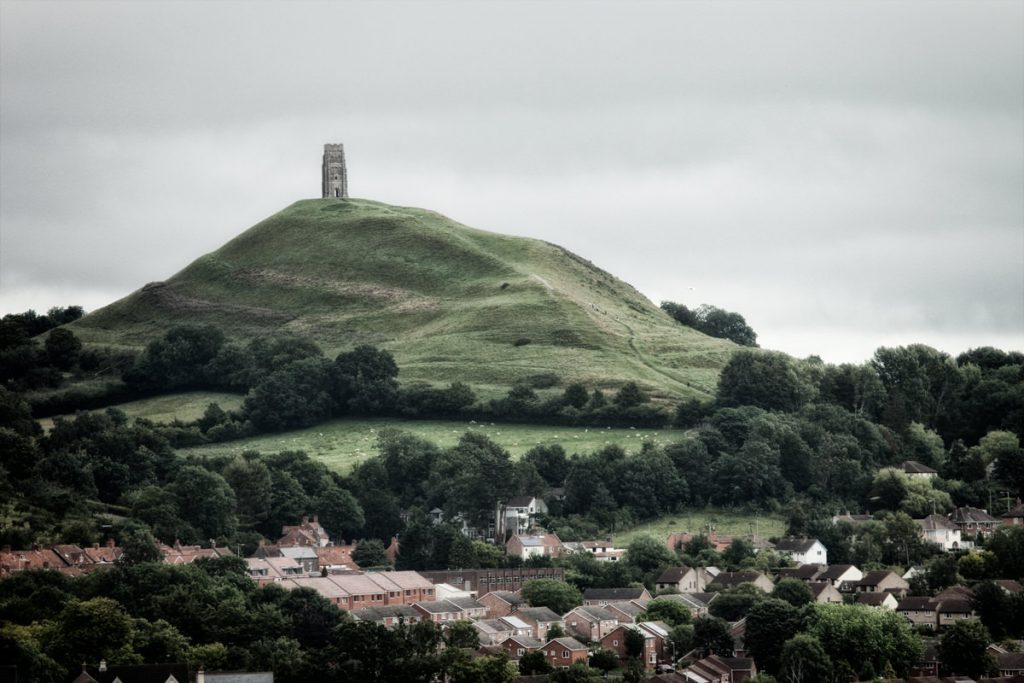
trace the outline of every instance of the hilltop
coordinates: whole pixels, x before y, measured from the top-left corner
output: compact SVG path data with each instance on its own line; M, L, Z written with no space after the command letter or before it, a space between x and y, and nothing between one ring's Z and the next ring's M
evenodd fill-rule
M186 323L212 323L237 340L270 334L294 333L314 339L329 355L366 342L392 351L401 369L400 380L442 383L459 380L481 388L506 388L515 381L554 374L562 385L572 381L609 388L634 380L661 398L706 397L735 346L678 325L634 288L558 245L469 228L434 212L365 200L305 199L266 219L162 283L157 281L75 322L71 327L85 342L138 348L173 326Z

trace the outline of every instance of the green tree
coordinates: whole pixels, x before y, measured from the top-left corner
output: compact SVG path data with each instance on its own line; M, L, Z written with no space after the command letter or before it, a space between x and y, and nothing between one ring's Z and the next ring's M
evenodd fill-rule
M837 668L843 661L854 673L860 670L865 662L870 661L877 672L885 668L886 663L890 664L899 676L904 676L918 661L924 649L921 640L901 615L885 610L877 610L861 605L816 604L808 607L804 619L806 634L817 638Z
M801 607L814 601L814 596L809 586L803 581L791 578L786 578L778 581L772 593L773 598L785 601L795 607Z
M619 664L619 660L618 656L614 651L603 648L599 648L591 653L589 660L590 666L605 672L609 672L618 668ZM525 676L527 672L523 672Z
M444 633L444 639L447 646L453 648L464 648L477 649L480 645L478 632L471 621L465 620L459 620L449 624Z
M780 673L780 657L785 643L799 632L800 620L798 608L786 600L773 598L762 601L753 607L747 616L746 629L744 640L747 650L755 660L759 669L772 674ZM777 588L773 595L779 593Z
M988 580L977 583L973 589L972 606L980 621L989 632L994 641L999 641L1006 637L1009 629L1012 625L1008 618L1013 614L1011 599L1003 589L992 581Z
M669 633L670 655L673 661L690 651L695 646L695 627L691 624L684 624L673 627Z
M339 354L334 363L335 394L338 405L347 411L369 414L376 414L393 410L397 402L398 394L398 367L390 353L367 345L360 345L350 352Z
M563 394L562 400L565 405L578 409L583 409L586 405L589 399L589 395L585 386L579 383L572 383L567 386Z
M340 537L351 536L365 525L365 518L361 507L355 497L346 489L332 483L327 485L322 493L313 499L311 503L319 516L321 524L332 533Z
M107 597L96 597L82 602L75 601L67 605L57 618L58 629L50 648L66 666L71 667L83 661L95 661L101 659L109 661L132 661L135 656L131 646L136 634L134 621L120 603Z
M351 555L354 562L361 567L378 567L390 565L383 542L378 539L362 539L357 544Z
M675 563L675 558L663 542L649 535L643 534L635 537L629 544L624 558L624 562L634 567L642 574L649 574Z
M521 675L526 676L541 675L550 673L553 669L541 650L535 650L525 653L519 660L518 665L518 669Z
M185 325L172 328L161 338L150 342L133 367L124 377L125 381L135 386L168 390L189 387L202 387L210 384L206 367L217 355L226 340L222 331L211 326L199 326Z
M733 354L720 374L717 394L719 403L724 406L756 406L766 410L795 411L802 407L812 396L812 387L801 375L795 361L783 353L741 350Z
M324 358L310 358L290 363L272 372L257 383L250 392L243 405L243 414L259 429L265 431L279 431L285 429L310 426L326 420L333 412L336 404L332 394L332 377L330 364Z
M734 644L733 638L730 634L728 622L721 618L710 616L705 616L697 619L694 623L694 647L700 650L701 657L706 657L712 654L728 657L732 655Z
M632 408L647 402L648 398L639 386L634 382L627 382L618 390L613 399L613 403L621 409Z
M644 635L638 631L633 629L626 629L624 636L624 649L627 657L634 659L642 658L646 639Z
M805 634L798 634L784 643L780 656L780 669L782 680L788 683L813 683L830 680L832 672L832 662L819 641L813 636Z
M174 498L183 518L199 531L204 539L228 537L232 536L237 528L236 503L234 492L222 476L195 465L185 465L179 472L167 489Z
M240 520L250 528L267 520L271 515L272 483L270 471L264 462L254 457L239 456L224 468L222 475L235 494L236 510Z
M476 432L467 432L461 436L457 445L443 452L437 461L427 483L433 503L442 503L441 507L449 514L459 513L470 523L485 524L493 519L495 501L506 500L512 491L514 470L509 452L484 435Z
M662 621L670 627L683 624L689 624L691 620L691 611L678 600L662 599L655 598L647 604L644 611L637 617L637 621Z
M977 678L996 669L994 659L986 652L992 636L980 621L972 619L957 622L948 628L942 636L938 646L938 654L944 668L952 672Z
M718 597L711 603L710 612L715 616L730 621L737 621L746 616L755 605L766 599L766 594L760 588L748 583L732 588L718 591Z
M120 543L122 554L117 561L120 566L131 566L147 562L163 562L163 556L153 535L146 528L139 526L132 526L122 532Z
M1001 577L1018 580L1024 579L1024 527L1016 526L999 528L989 539L986 545L986 549L995 555L998 561Z
M77 362L82 349L82 344L72 331L64 328L57 328L50 332L44 344L45 353L49 362L52 366L61 370L69 370L75 366Z
M570 584L554 579L535 579L526 582L521 589L521 596L530 605L536 607L547 607L559 614L564 614L582 603L582 596L578 589Z

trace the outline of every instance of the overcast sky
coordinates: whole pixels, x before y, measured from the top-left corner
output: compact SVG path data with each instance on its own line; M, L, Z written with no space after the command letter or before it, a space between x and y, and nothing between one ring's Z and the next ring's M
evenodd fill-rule
M862 362L879 346L923 342L954 354L983 344L1024 351L1024 2L402 2L0 2L0 313L77 303L91 310L174 272L296 199L319 196L322 143L345 143L351 196L434 209L473 227L543 239L565 246L634 285L655 302L711 303L744 314L765 347L836 362Z

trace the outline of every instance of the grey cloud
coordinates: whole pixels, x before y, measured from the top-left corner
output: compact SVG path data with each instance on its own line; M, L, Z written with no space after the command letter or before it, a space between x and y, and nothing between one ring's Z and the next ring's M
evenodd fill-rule
M7 2L0 3L0 280L3 311L81 301L101 303L175 271L276 210L318 192L319 154L324 141L346 142L353 195L432 208L474 227L546 239L576 251L658 299L690 297L742 312L766 342L798 353L814 338L836 359L863 359L866 341L899 332L960 343L967 332L1024 347L1024 36L1024 5L1003 2L787 3L359 3Z

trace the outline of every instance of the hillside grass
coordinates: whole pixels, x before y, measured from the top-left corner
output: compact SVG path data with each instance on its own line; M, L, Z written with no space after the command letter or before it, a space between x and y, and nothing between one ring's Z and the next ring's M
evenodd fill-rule
M239 341L266 334L292 333L312 338L329 356L366 342L392 351L401 369L400 380L444 384L459 379L486 396L499 394L526 376L547 372L560 377L560 387L575 381L613 391L628 381L636 381L660 401L712 397L718 373L736 347L677 324L631 286L554 244L471 229L433 212L363 200L301 200L250 229L216 251L202 257L165 282L152 284L72 324L73 331L89 343L139 347L178 323L211 323Z
M624 548L637 536L650 535L665 542L671 532L708 533L709 525L720 535L740 536L747 537L754 533L761 538L784 535L786 528L786 521L780 516L761 513L755 514L730 510L709 508L691 510L668 515L630 529L617 532L612 536L615 547Z
M200 418L210 403L217 403L225 411L238 409L241 405L244 397L240 395L220 392L192 391L171 394L118 404L110 407L123 411L129 418L144 418L160 423L169 423L176 419L188 422ZM52 427L54 418L44 418L37 421L47 431ZM99 409L91 412L100 412L106 409Z
M470 431L484 434L510 452L515 459L536 445L560 444L568 454L591 452L612 444L618 444L630 451L638 450L643 441L648 440L658 443L667 443L679 440L685 433L681 430L665 430L565 427L499 423L481 423L462 421L379 419L339 419L307 429L260 436L236 441L179 449L182 454L204 457L237 455L247 450L270 453L288 450L301 450L340 473L347 473L358 463L376 455L376 443L379 432L384 429L395 428L408 432L444 447L454 446L465 432Z

